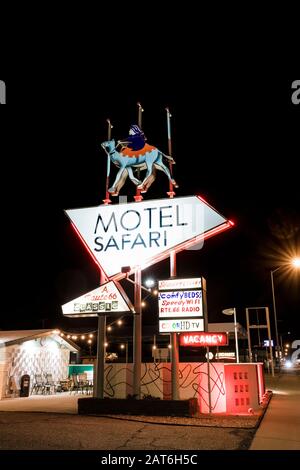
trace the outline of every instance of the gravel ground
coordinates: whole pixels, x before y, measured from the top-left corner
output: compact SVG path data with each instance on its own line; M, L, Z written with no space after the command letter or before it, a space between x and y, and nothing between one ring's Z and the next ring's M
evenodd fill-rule
M197 417L165 417L133 415L100 415L103 417L108 417L112 419L121 420L132 421L144 423L149 423L165 425L182 426L208 427L229 428L252 429L256 427L261 417L261 413L252 415L224 416L226 415L207 417L209 416Z
M272 397L272 392L268 391L260 410L259 410L252 414L237 415L213 414L210 416L206 414L195 417L170 417L131 415L112 415L108 414L98 415L93 416L106 417L111 419L120 420L131 421L164 425L179 426L207 427L226 428L249 429L253 429L257 428L269 404Z

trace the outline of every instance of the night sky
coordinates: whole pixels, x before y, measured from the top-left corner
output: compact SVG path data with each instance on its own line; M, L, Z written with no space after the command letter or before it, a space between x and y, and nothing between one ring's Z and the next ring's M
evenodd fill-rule
M168 153L165 106L170 108L172 115L172 137L175 177L181 187L175 192L177 196L200 194L223 215L237 223L233 229L206 241L201 251L186 251L178 255L178 276L205 276L207 283L209 321L229 321L220 311L229 307L237 307L238 321L245 325L245 307L269 305L272 312L270 270L282 266L274 275L279 333L285 337L290 330L292 339L300 339L300 271L296 276L284 265L291 256L300 255L300 219L299 156L300 107L291 103L291 79L243 78L236 75L213 79L190 73L182 79L174 74L160 73L149 77L145 83L137 78L122 80L110 79L107 68L104 73L80 76L76 81L66 74L58 80L42 74L20 80L6 80L9 106L1 107L2 213L2 298L0 328L7 329L61 327L71 332L80 327L96 327L96 320L65 319L62 315L60 305L97 287L99 273L71 229L63 209L100 205L105 194L106 156L100 146L107 136L106 118L110 118L114 126L112 135L118 139L126 137L130 124L137 122L137 100L144 106L143 127L149 143ZM159 172L156 180L144 197L150 199L166 197L168 185L166 176ZM144 272L144 279L150 274L157 279L169 277L169 264L166 260ZM151 302L144 312L144 325L155 325L158 318ZM135 189L130 181L122 190L132 202Z

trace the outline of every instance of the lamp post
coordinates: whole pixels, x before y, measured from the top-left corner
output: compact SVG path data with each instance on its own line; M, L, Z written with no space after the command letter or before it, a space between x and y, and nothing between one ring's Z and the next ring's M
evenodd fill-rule
M272 292L273 304L274 320L275 326L276 344L277 356L275 353L275 357L280 360L280 356L279 354L280 348L278 332L277 321L277 316L276 305L274 287L274 281L273 274L281 268L281 266L279 266L279 267L273 270L272 269L270 273L271 275L271 280Z
M238 339L237 331L236 312L236 308L228 308L230 309L226 309L222 310L222 313L226 315L234 315L234 321L235 337L236 355L237 363L240 363L239 358Z
M276 343L276 347L278 355L279 365L280 363L280 358L279 351L281 350L279 340L277 322L277 318L276 303L275 298L274 281L273 274L276 272L285 265L281 265L275 269L270 271L271 277L272 294L273 304L274 317L275 327ZM290 262L291 266L294 268L300 268L300 258L298 257L294 257Z

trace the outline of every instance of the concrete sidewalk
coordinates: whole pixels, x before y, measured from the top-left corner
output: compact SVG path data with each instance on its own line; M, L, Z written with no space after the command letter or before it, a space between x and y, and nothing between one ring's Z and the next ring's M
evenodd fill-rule
M257 431L250 447L250 450L300 450L300 374L280 374L278 376L267 378L266 383L267 389L272 390L274 394L264 417Z
M81 395L70 395L68 392L57 395L34 395L24 398L17 398L0 400L0 411L27 412L43 412L77 414L78 410L77 404L78 398L85 397Z

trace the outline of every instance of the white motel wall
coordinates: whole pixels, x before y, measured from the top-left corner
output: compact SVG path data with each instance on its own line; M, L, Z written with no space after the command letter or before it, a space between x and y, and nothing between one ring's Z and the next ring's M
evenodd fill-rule
M17 331L0 331L0 399L19 396L21 377L27 373L30 377L31 390L35 382L35 374L41 374L45 381L45 374L51 374L54 381L64 380L68 375L68 369L70 352L76 352L78 348L63 338L57 333L52 330L21 330Z

